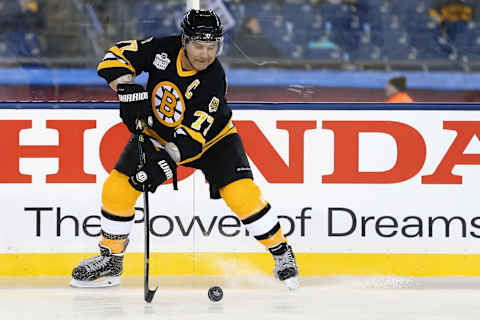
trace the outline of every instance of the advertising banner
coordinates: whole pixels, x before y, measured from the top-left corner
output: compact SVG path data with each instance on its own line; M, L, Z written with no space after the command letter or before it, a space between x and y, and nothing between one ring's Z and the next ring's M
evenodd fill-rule
M315 110L310 106L309 110L234 110L234 122L241 136L250 161L255 179L265 197L279 217L283 231L299 254L324 254L422 255L429 254L452 255L475 255L480 253L480 214L477 207L480 155L480 112L475 110ZM0 254L81 253L96 252L99 239L102 184L110 172L129 137L128 131L120 122L117 109L0 109L0 128L2 159L0 170L0 190L4 221L0 226ZM265 249L251 237L238 219L221 200L211 200L203 173L182 167L179 172L179 191L174 191L171 184L162 185L150 196L151 252L174 253L262 253ZM128 252L143 252L143 202L140 196L136 206L136 216Z

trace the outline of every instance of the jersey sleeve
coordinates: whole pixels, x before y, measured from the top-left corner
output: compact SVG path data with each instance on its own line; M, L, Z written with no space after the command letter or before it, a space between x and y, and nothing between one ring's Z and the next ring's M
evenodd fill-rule
M124 75L129 74L135 77L145 70L153 59L154 45L153 37L145 40L130 40L118 42L115 46L111 47L106 53L102 61L98 64L97 71L98 75L106 80L109 84L114 80Z

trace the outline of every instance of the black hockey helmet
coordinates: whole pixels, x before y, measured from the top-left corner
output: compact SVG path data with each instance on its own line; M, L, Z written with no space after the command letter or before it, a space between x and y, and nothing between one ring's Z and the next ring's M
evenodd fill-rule
M221 44L223 41L224 28L219 18L213 10L204 10L190 9L185 15L180 25L184 39L184 40L205 41L217 41Z

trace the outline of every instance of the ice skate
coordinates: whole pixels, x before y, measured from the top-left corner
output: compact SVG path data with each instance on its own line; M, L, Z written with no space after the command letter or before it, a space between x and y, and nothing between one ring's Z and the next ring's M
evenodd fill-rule
M100 287L108 287L115 286L120 284L120 276L123 271L123 261L125 248L121 253L116 254L112 254L110 248L106 247L99 243L100 251L100 255L80 261L80 265L73 269L72 274L73 280L69 283L73 287L83 288ZM125 247L128 243L128 239Z
M287 286L289 290L294 290L299 287L298 274L298 269L293 251L290 245L284 242L274 247L269 249L273 256L275 261L275 267L273 271L275 277L283 282Z

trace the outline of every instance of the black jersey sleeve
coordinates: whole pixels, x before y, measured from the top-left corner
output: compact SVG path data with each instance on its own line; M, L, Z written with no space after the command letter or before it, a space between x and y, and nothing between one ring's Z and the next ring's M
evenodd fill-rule
M150 38L143 40L130 40L118 42L115 46L111 47L106 53L102 61L98 64L97 71L98 75L105 79L109 83L123 75L130 74L135 77L145 70L151 62L153 58L154 46L155 38Z

